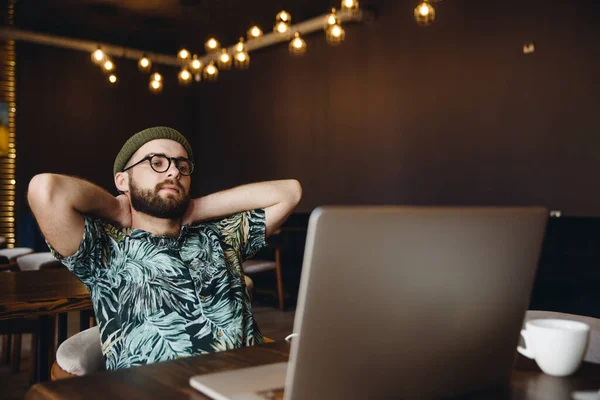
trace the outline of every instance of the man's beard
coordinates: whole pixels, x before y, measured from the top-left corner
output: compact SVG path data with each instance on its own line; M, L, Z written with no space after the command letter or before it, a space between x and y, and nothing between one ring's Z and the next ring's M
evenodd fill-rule
M178 181L168 180L157 184L154 189L139 189L131 176L130 183L130 199L132 207L137 211L157 218L166 219L179 219L183 217L188 207L190 200L184 189ZM159 194L160 189L167 185L174 185L179 188L180 192L178 196L173 196L161 197Z

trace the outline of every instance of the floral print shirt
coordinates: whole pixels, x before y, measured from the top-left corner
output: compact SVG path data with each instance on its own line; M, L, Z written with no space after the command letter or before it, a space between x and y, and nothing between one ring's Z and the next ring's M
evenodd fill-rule
M178 237L154 236L150 233L139 229L120 229L104 221L84 216L85 228L82 242L74 255L64 258L50 247L55 257L70 269L89 289L100 331L102 348L107 369L111 370L263 343L264 339L252 315L249 295L246 290L241 263L252 256L265 245L265 211L260 209L233 215L227 218L182 227Z

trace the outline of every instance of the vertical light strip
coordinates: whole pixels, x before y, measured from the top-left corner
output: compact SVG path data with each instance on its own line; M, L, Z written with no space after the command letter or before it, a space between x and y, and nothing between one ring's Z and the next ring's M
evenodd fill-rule
M7 237L7 247L11 248L15 246L16 239L15 230L15 199L16 177L15 173L16 165L16 143L15 139L16 131L16 84L15 80L16 68L15 40L9 40L1 44L3 48L2 55L2 74L1 101L8 104L8 156L0 158L0 236ZM8 27L14 25L14 8L15 0L9 0L7 13L5 17L5 23Z

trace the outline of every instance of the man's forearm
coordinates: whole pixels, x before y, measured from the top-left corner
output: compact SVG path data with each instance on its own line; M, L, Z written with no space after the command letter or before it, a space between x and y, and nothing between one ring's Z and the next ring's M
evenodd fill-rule
M226 216L245 211L260 208L267 208L284 202L288 202L294 206L297 204L301 196L301 190L299 182L293 179L289 180L283 180L253 183L218 192L192 200L193 204L193 210L192 215L187 218L188 222L197 222Z
M82 214L89 214L101 218L113 221L117 221L119 214L119 201L104 189L90 182L77 178L63 175L53 174L41 174L35 176L30 182L28 195L32 211L36 212L36 208L57 205L71 207L76 211Z

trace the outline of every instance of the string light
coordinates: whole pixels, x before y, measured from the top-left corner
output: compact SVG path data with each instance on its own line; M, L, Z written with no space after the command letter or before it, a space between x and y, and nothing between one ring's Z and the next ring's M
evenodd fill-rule
M250 58L245 46L243 37L241 37L238 43L235 45L234 62L235 67L239 69L244 69L249 68Z
M109 83L113 86L117 84L118 80L117 76L114 74L110 74L108 78Z
M221 53L218 58L218 67L223 70L227 70L231 68L232 63L232 59L228 52L226 48L221 49Z
M332 8L330 14L329 13L325 19L325 29L326 29L333 25L338 24L340 23L339 19L337 16L335 8Z
M93 63L98 66L102 65L104 60L105 60L106 55L105 54L99 46L95 51L92 52L91 57Z
M248 39L257 38L263 35L263 33L259 26L255 26L257 25L253 26L248 30L247 35Z
M191 83L192 81L192 74L185 68L184 68L179 72L178 76L178 80L181 85L187 85Z
M187 49L183 48L178 52L178 54L177 56L180 61L180 62L185 63L189 60L190 56L190 52Z
M157 72L156 72L150 76L149 85L149 90L153 93L157 94L161 92L163 88L163 80L161 75Z
M341 3L341 10L344 12L350 11L351 12L357 12L359 9L359 4L358 0L342 0Z
M203 73L203 78L208 81L213 81L217 79L218 75L218 68L214 65L214 61L212 61L204 68Z
M281 10L276 16L276 22L274 28L274 32L278 33L283 34L288 32L290 28L291 20L292 19L290 14L284 10Z
M291 23L291 15L287 12L285 10L281 10L276 16L276 21L280 21L288 23L288 24Z
M149 58L144 55L138 62L138 69L142 72L146 73L151 71L152 65L152 64Z
M423 26L429 26L434 21L435 17L435 9L431 5L428 0L423 0L423 2L418 5L414 10L414 16L416 21L418 25Z
M205 44L205 49L207 53L213 52L219 50L221 46L220 45L219 41L214 38L209 38Z
M300 35L298 31L294 34L294 38L290 41L289 46L289 52L294 55L301 55L305 53L306 51L306 44L304 40L303 40Z
M336 23L336 24L331 25L327 28L326 33L326 38L327 42L331 45L336 46L342 43L345 38L345 32L341 25Z
M109 59L105 57L105 60L102 65L102 69L105 73L109 73L113 71L114 71L115 67L114 63Z
M192 60L189 65L190 70L193 75L195 80L198 82L201 80L201 74L200 76L203 67L203 63L199 60L197 55L195 53L192 58Z

